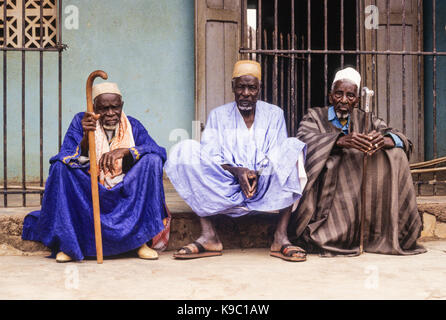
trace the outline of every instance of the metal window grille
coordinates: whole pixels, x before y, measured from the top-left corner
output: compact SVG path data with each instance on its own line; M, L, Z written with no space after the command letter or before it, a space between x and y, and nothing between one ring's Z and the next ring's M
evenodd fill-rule
M437 35L436 0L308 0L304 1L288 0L242 0L243 24L242 37L243 41L240 53L242 58L256 59L262 66L262 85L261 99L280 106L284 111L289 135L293 136L297 133L298 125L308 108L327 105L331 82L337 70L348 65L356 68L362 75L362 85L374 89L376 93L371 106L375 115L385 119L389 125L394 127L406 134L410 123L417 123L414 132L416 139L411 138L414 145L414 156L412 161L424 161L424 107L423 76L427 70L427 64L432 65L433 98L432 107L433 129L431 133L433 141L433 157L438 158L437 137L437 90L437 60L446 53L438 50L436 40ZM442 176L446 168L438 168L439 161L413 164L413 169L429 166L434 167L421 173L414 171L414 182L417 187L418 194L437 195L440 185L444 191L446 176ZM378 7L381 30L366 27L367 9ZM392 106L396 86L400 86L399 95L402 110L396 113ZM432 13L432 26L423 21L424 9L428 4ZM399 49L395 49L395 39L390 30L395 25L399 25ZM427 47L422 36L427 33L432 36L432 43ZM411 114L407 111L409 103L415 103L416 110ZM249 24L250 10L255 18L255 24ZM400 72L392 72L395 62L400 67ZM402 8L398 15L394 14L395 7ZM413 38L408 37L411 31Z
M8 195L22 195L21 206L27 206L27 194L40 194L41 201L44 188L43 165L43 117L44 113L43 94L44 84L43 75L44 71L43 56L49 52L58 53L58 141L60 147L62 138L61 120L62 116L62 51L67 47L62 42L61 14L62 0L0 0L0 47L3 54L3 181L3 189L0 189L0 193L3 197L3 206L8 207ZM26 181L26 131L27 125L25 120L26 112L26 57L28 52L39 52L39 118L40 152L40 178L37 185L33 185ZM8 107L8 53L14 51L21 52L21 156L22 180L20 185L14 185L8 181L8 119L7 115ZM18 102L12 101L12 107L16 106Z
M1 24L0 45L5 46L6 39L6 47L11 48L45 48L56 47L57 41L57 5L56 0L39 1L33 0L24 1L20 0L11 0L7 1L0 1L0 16L2 17Z

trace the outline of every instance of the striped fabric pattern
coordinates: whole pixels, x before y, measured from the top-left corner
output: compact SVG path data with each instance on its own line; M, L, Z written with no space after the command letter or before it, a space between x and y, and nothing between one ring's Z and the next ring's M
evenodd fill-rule
M328 119L328 107L310 109L300 124L297 137L308 145L306 167L308 182L297 209L293 214L291 224L297 240L305 245L309 251L316 251L323 256L346 255L357 255L359 251L359 241L363 153L355 149L342 149L335 146L336 141L342 131L331 124ZM368 159L366 191L367 196L364 251L385 254L405 255L422 253L426 250L416 243L422 229L422 220L417 208L416 196L409 168L408 157L412 149L412 144L403 134L387 126L384 121L372 115L369 126L370 130L376 130L384 134L390 132L398 135L404 143L404 149L396 148L378 151ZM354 109L351 115L351 124L348 131L363 132L365 113L359 109Z

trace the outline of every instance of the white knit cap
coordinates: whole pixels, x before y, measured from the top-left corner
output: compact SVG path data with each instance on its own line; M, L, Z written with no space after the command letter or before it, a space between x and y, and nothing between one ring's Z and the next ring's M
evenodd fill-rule
M333 87L337 81L342 80L347 80L357 85L358 90L359 92L361 81L361 77L359 73L354 69L350 67L344 69L337 72L334 79L333 83Z
M93 86L92 91L92 98L93 100L99 95L106 93L119 94L122 98L122 95L116 83L106 82L102 82L104 83L97 84Z

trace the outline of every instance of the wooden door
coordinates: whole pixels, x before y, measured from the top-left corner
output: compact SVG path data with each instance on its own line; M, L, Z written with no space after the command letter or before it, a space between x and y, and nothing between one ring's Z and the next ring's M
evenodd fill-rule
M404 132L414 145L414 150L410 162L422 161L424 157L423 85L422 58L414 55L384 55L376 55L374 59L370 54L362 58L362 64L363 84L374 90L376 94L374 98L373 110L376 115L386 121L388 125ZM375 5L379 10L379 29L367 29L362 21L362 33L361 50L393 51L418 51L420 43L422 52L422 8L418 8L418 0L405 0L405 11L403 15L403 4L401 0L365 0L365 6L361 8L362 14L365 14L365 8L369 5ZM387 13L387 7L390 11L389 17ZM365 17L361 20L365 22Z
M238 60L241 34L241 0L195 0L195 62L196 70L195 74L196 78L195 82L196 102L196 120L200 121L202 129L209 113L212 109L229 102L233 101L234 97L232 91L231 84L233 65Z

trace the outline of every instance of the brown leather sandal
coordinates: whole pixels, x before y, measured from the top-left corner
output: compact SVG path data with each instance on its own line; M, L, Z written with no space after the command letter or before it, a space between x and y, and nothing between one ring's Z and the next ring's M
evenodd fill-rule
M194 241L194 242L183 247L179 250L175 253L173 254L173 258L186 260L187 259L193 259L207 257L217 256L221 256L222 255L222 251L209 251L204 248L203 245L196 241ZM194 245L198 250L198 252L193 252L190 248L191 245ZM180 250L183 250L187 252L185 253L179 253Z
M271 256L283 259L284 260L294 262L301 262L306 261L306 251L300 247L289 244L285 245L283 245L280 250L281 251L271 251L270 254ZM298 253L302 254L298 256L293 255L297 253Z

